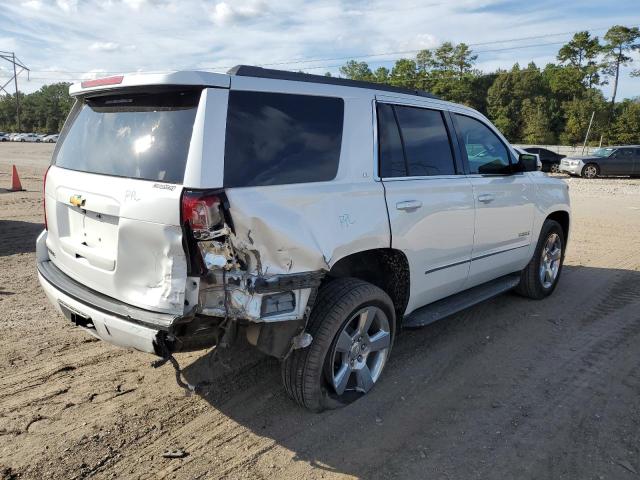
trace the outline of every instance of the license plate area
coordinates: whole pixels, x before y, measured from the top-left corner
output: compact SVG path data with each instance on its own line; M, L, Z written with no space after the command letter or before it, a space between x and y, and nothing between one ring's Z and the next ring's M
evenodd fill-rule
M68 236L78 243L93 248L98 248L106 252L113 254L116 250L117 246L119 218L114 216L82 209L66 205L67 211Z
M77 326L89 329L95 330L95 326L92 321L91 318L83 314L72 307L61 301L58 302L64 315L69 320Z

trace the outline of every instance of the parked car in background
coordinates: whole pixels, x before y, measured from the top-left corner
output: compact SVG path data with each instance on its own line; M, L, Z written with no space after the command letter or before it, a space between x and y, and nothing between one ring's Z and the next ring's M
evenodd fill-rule
M20 136L18 141L21 142L32 142L37 143L41 142L41 140L40 136L34 133L25 133Z
M5 142L9 141L10 134L4 132L0 132L0 142Z
M50 134L52 135L47 135L41 140L45 143L56 143L58 139L59 135L60 134Z
M539 154L533 153L531 153L520 147L511 146L519 153L517 154L528 154L534 156L536 159L537 170L540 171L542 170L542 165Z
M560 171L573 175L581 176L587 178L593 178L601 176L627 176L640 177L640 145L629 145L625 146L614 146L599 148L587 156L575 156L567 157L561 160Z
M531 147L524 147L524 150L530 153L538 154L542 165L542 171L553 173L558 173L561 159L566 156L552 151L548 149L540 147L533 146Z
M11 133L9 137L10 141L15 142L19 141L19 140L23 134L19 133Z

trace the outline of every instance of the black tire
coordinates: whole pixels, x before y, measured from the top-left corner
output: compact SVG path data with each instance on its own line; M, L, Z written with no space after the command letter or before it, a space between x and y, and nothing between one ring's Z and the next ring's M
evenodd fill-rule
M550 173L559 174L560 172L559 167L560 169L560 165L557 163L553 163L550 167L549 169Z
M553 220L547 219L543 224L534 255L530 262L521 273L521 277L520 282L515 291L521 295L536 300L542 299L550 295L555 289L559 280L563 265L566 247L564 233L560 224ZM561 250L559 267L555 278L550 286L545 287L540 277L540 270L542 259L542 251L550 236L555 234L559 237L561 244Z
M388 317L391 337L386 359L388 359L395 335L396 319L393 303L387 294L378 287L355 278L337 278L320 288L315 304L311 313L306 331L314 337L311 345L303 349L294 350L283 362L281 371L284 387L290 397L300 405L314 412L343 407L366 394L354 391L346 391L339 396L327 379L327 370L331 366L330 354L335 347L338 334L360 309L369 306L374 306L382 310Z
M590 179L598 177L600 174L600 170L598 165L593 163L589 163L584 166L581 172L581 177L586 178L590 178ZM592 167L595 168L595 175L591 175L590 172Z

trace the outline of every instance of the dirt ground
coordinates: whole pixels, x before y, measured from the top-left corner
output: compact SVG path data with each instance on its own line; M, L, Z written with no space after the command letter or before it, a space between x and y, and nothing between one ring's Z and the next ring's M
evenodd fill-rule
M467 479L510 478L635 479L640 474L640 180L616 179L586 181L569 179L574 215L565 269L554 296L536 303L509 293L423 329L402 332L382 380L367 397L347 408L318 415L308 413L290 402L280 385L278 362L253 352L241 341L215 358L208 352L177 355L190 382L213 381L208 394L188 396L176 384L171 366L151 369L151 355L122 350L95 340L75 328L50 307L37 283L33 242L42 228L41 179L53 146L0 143L0 187L9 186L11 163L17 163L26 192L0 194L0 477L9 478L392 478ZM181 449L186 456L169 460L161 455L171 449Z

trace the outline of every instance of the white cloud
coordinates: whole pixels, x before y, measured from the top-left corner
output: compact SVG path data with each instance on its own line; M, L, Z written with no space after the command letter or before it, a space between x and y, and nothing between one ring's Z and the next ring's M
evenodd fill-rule
M78 10L77 9L78 0L56 0L56 3L59 8L66 12L74 11Z
M261 1L253 2L242 5L234 4L232 5L226 2L220 2L216 4L210 16L215 25L222 27L233 24L237 22L261 16L267 8L267 5Z
M29 0L21 3L22 6L29 9L39 10L42 6L42 2L39 0Z
M93 69L81 75L80 79L83 80L90 80L106 76L107 73L105 69Z
M139 10L142 5L146 3L146 0L123 0L126 5L135 10Z
M113 52L121 49L120 43L112 42L94 42L89 46L89 50L93 51L106 52Z

